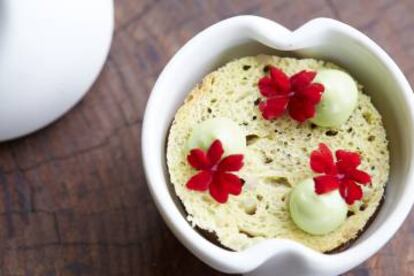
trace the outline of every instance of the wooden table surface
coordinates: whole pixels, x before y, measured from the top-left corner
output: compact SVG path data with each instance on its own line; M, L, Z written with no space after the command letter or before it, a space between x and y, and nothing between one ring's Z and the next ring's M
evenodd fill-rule
M140 138L143 112L147 98L159 72L177 50L191 37L209 25L227 17L240 14L253 14L265 16L293 29L313 18L322 16L336 18L348 23L366 33L391 54L410 80L414 82L414 0L394 1L390 0L368 1L317 0L311 1L287 0L283 1L163 0L115 0L116 26L112 48L105 66L98 80L82 102L56 123L30 136L0 145L0 275L222 275L205 265L189 253L168 230L157 212L147 189L141 165ZM365 263L346 275L414 275L414 214L413 212L395 237L377 254Z

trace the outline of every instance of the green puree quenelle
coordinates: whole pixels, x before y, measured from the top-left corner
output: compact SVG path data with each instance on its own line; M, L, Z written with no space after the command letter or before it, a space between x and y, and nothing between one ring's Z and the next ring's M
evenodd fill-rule
M224 150L225 155L235 154L239 154L244 153L246 146L246 142L245 135L243 130L238 124L231 120L223 117L217 118L212 118L205 121L195 126L191 133L187 143L187 149L190 150L196 148L200 148L206 151L214 140L218 139L222 142Z
M323 69L318 71L314 81L315 82L323 84L325 90L322 96L320 103L317 105L315 117L311 118L311 121L316 124L323 127L337 127L346 122L351 115L357 104L358 98L358 90L355 81L346 73L342 71L334 69Z
M316 194L313 179L309 178L299 183L292 191L290 197L290 215L297 226L306 232L315 235L324 235L338 228L341 224L345 222L347 215L348 207L337 190L321 195Z

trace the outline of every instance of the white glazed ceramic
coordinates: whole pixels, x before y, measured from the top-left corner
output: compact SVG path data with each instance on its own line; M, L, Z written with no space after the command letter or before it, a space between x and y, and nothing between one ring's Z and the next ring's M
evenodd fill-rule
M108 53L113 31L113 0L1 0L0 5L0 142L27 134L40 128L55 120L77 103L88 90L96 78L102 67Z
M178 239L193 253L206 263L216 269L228 273L251 273L255 275L333 275L343 273L363 262L379 250L392 236L398 229L408 214L414 201L414 184L412 163L413 157L414 125L412 89L401 71L389 56L376 44L362 33L343 23L330 19L322 18L314 19L293 32L274 22L263 18L251 16L239 16L222 21L201 32L180 49L167 65L157 80L148 102L143 125L142 140L142 150L144 165L149 187L155 202L163 218ZM288 240L276 239L265 241L241 252L232 252L221 248L206 240L191 227L185 219L169 182L165 159L165 146L168 130L177 108L181 105L189 90L209 72L233 58L260 53L269 53L319 58L334 61L348 70L365 86L375 105L382 114L390 142L391 160L391 171L386 193L386 200L379 214L367 231L348 249L341 253L329 255L319 253L298 243Z

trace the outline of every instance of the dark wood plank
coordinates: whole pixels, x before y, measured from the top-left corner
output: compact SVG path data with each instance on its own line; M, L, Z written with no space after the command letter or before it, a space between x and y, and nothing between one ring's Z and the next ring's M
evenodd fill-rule
M140 144L140 130L144 107L154 81L163 67L184 42L204 28L224 18L240 14L253 14L265 16L294 29L312 18L322 16L338 18L364 31L388 51L406 73L410 80L414 81L414 17L414 2L409 0L353 1L327 0L304 1L296 0L267 1L175 0L116 0L116 29L110 55L101 75L84 100L58 122L30 136L0 145L0 275L167 275L173 272L178 275L220 275L190 254L175 238L161 220L149 195L141 167ZM371 259L346 275L414 275L414 213L409 218L393 240Z

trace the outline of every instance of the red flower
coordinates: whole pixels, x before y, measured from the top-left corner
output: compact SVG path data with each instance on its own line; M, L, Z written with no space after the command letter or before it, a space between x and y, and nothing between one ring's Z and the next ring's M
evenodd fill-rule
M345 200L347 204L353 204L355 200L359 200L362 198L363 194L361 186L356 183L364 185L371 183L371 177L363 171L357 169L361 162L360 157L358 153L341 150L337 150L335 153L337 161L334 164L334 159L331 151L324 143L319 144L319 149L312 152L310 158L310 165L313 171L318 173L322 173L325 175L321 175L314 178L315 184L315 190L317 194L323 194L339 188L339 191L341 195Z
M193 149L187 157L189 164L194 168L200 171L189 179L186 185L188 189L199 191L206 191L208 188L212 197L219 203L225 203L228 199L228 194L238 195L241 193L242 181L235 175L229 172L239 171L243 166L243 154L238 154L230 155L222 159L221 158L224 152L222 144L219 140L215 140L210 146L207 152L200 149Z
M258 85L261 93L266 99L259 104L259 108L264 118L268 120L274 119L282 115L286 109L287 109L291 117L299 122L303 122L315 115L315 106L320 102L321 96L324 91L324 86L321 84L312 82L316 75L316 72L303 70L289 78L284 72L277 68L270 66L270 76L266 76L260 79Z

